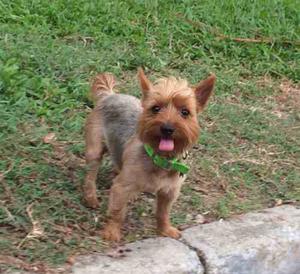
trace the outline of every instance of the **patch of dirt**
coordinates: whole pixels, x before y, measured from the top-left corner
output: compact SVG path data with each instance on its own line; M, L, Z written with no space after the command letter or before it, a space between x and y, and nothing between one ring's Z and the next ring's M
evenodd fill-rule
M282 111L288 111L291 109L299 110L300 108L300 85L298 85L294 83L287 79L285 79L280 83L279 88L281 94L276 97L276 101L277 101L279 105L279 109Z
M256 110L263 112L268 111L279 118L284 119L288 117L290 113L296 111L300 109L300 85L291 81L291 80L284 78L280 80L273 80L269 75L265 75L262 77L255 81L257 88L263 90L273 90L271 97L270 95L265 97L264 105L252 107ZM232 96L226 98L227 104L237 105L241 108L249 108L249 106L243 104L240 100L241 93L237 89ZM268 106L268 109L265 107Z
M256 81L256 85L259 87L266 88L273 88L275 84L273 79L268 75L264 75L264 76Z
M37 273L57 274L58 273L65 273L69 267L68 265L58 268L54 269L49 267L47 264L40 262L36 262L32 264L30 264L18 258L10 256L2 255L0 255L0 271L2 274L1 269L1 264L3 265L10 266L27 271Z
M279 118L284 119L286 119L292 111L293 112L300 109L300 86L287 79L284 79L274 87L276 94L274 98L271 98L271 101L275 99L275 107L272 108L272 114L273 114Z

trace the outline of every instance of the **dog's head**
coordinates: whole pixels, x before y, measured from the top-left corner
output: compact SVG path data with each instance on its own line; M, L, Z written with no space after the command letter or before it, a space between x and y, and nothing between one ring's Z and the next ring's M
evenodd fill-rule
M142 100L143 112L139 121L138 131L141 141L148 144L159 154L167 156L174 156L180 154L197 142L199 134L199 125L197 117L198 113L203 110L213 90L216 77L213 75L202 81L195 87L190 87L186 80L178 79L174 77L162 78L153 84L146 76L141 68L139 69L138 76L142 92Z

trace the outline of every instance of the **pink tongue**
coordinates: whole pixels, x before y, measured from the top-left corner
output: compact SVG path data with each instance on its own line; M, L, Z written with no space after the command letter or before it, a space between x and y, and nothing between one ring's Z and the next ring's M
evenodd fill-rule
M159 150L164 151L173 151L174 149L174 141L171 139L161 139L159 145Z

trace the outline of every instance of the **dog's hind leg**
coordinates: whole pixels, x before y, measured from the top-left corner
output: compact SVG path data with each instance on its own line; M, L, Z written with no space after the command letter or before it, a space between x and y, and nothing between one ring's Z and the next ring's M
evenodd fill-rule
M87 206L93 208L97 208L99 205L96 192L96 181L101 159L106 149L104 144L103 131L102 129L100 112L96 107L89 115L85 127L85 137L86 149L85 154L87 169L83 188L84 198Z

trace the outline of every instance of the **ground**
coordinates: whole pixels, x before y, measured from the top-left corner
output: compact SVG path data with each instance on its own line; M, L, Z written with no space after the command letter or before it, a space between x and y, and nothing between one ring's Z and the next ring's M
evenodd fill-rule
M143 66L152 79L166 75L180 76L195 84L213 71L218 79L214 96L205 112L200 117L202 130L199 142L190 153L188 160L192 169L172 214L172 222L183 228L195 223L201 223L277 204L300 202L300 113L299 14L297 1L260 0L256 1L168 1L50 1L2 0L0 4L0 160L0 270L14 266L32 270L36 267L47 269L63 264L77 254L104 250L107 246L98 233L103 224L112 174L109 157L103 162L98 182L98 194L102 201L100 210L87 209L82 203L82 184L84 173L83 123L92 106L87 96L90 78L98 72L109 71L117 75L119 92L140 96L136 75L137 66ZM153 213L154 196L145 194L132 204L124 230L126 242L155 235Z

